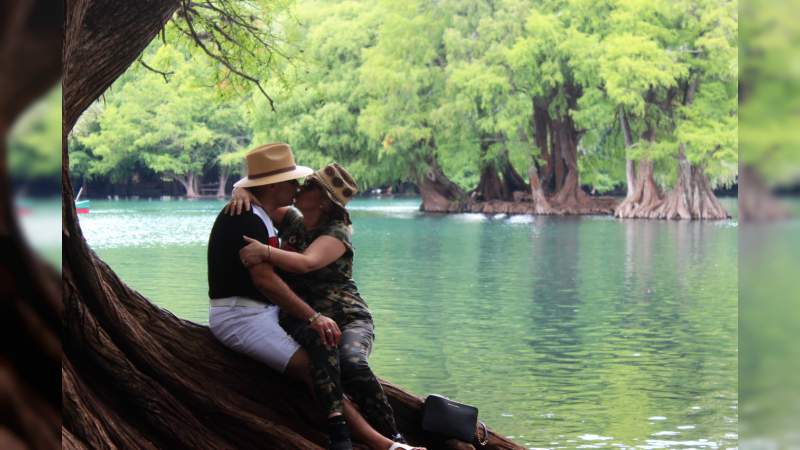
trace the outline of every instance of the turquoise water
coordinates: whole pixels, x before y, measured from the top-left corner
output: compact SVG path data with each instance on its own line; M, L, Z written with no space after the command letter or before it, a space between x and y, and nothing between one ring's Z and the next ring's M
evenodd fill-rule
M648 448L724 448L737 446L737 223L732 221L701 223L636 220L622 221L607 217L559 218L518 216L428 215L417 212L418 200L358 200L352 202L356 251L355 278L374 315L377 335L371 362L377 374L419 394L438 393L478 406L481 418L499 432L530 448L595 448L616 446ZM124 280L158 304L187 319L207 323L206 239L222 201L92 201L92 212L79 218L89 244Z

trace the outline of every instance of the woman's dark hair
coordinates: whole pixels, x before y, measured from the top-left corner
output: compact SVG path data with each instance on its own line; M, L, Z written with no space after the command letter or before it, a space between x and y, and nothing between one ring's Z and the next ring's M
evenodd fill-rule
M347 222L346 215L344 209L333 202L329 200L332 206L328 212L329 219L332 221L340 221Z

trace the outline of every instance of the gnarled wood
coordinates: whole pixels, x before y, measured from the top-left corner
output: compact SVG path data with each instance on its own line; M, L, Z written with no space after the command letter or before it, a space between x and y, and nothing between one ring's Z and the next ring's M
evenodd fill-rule
M658 186L653 179L653 161L641 160L638 165L638 171L634 185L634 189L615 210L615 216L622 218L648 217L652 212L660 207L663 202L663 196Z
M422 211L443 213L448 212L461 212L464 206L466 195L461 188L454 183L447 177L439 166L434 157L430 157L426 162L427 167L425 171L417 177L417 182L422 200L420 208Z
M4 334L0 342L0 408L3 412L0 422L0 449L50 449L59 446L61 421L61 395L56 379L61 356L59 312L61 305L56 271L36 257L26 244L14 214L11 188L7 171L7 134L14 121L34 100L42 95L56 83L61 72L61 50L63 14L62 3L39 0L10 0L0 4L0 24L2 28L0 47L0 272L0 328Z
M685 219L718 220L730 218L730 216L715 196L702 167L690 164L685 155L683 145L680 146L678 164L678 178L675 186L666 196L662 204L648 216L652 218L671 219Z
M508 196L502 181L499 176L497 167L494 161L487 161L482 164L480 171L479 184L470 195L470 199L477 201L506 200Z
M509 158L508 151L504 150L500 155L498 159L498 167L501 174L504 185L505 199L512 199L515 192L524 192L529 191L530 187L529 186L513 166Z

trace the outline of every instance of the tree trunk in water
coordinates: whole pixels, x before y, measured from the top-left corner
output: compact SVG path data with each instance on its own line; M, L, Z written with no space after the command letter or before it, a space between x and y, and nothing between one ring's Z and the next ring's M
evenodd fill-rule
M535 166L530 166L528 172L530 183L532 201L534 205L533 209L533 213L538 214L552 214L553 210L544 193L543 188L538 177L537 171Z
M626 156L626 172L627 188L626 201L632 201L632 199L636 190L636 183L634 165L634 161ZM626 151L630 149L633 145L633 140L629 122L625 113L624 108L620 107L620 125L623 133Z
M497 167L494 161L490 161L484 163L480 171L480 176L479 183L471 195L471 199L480 202L495 200L506 200L510 195L505 191L503 183L498 174Z
M595 202L581 189L577 157L577 146L578 136L571 118L566 117L552 121L555 139L558 145L555 152L565 171L561 187L550 199L550 203L559 214L578 214L603 213L607 212L608 207ZM556 170L557 177L560 171Z
M563 125L561 120L553 118L550 122L550 156L549 163L550 167L549 173L545 180L546 181L545 188L549 188L549 192L555 194L559 192L564 185L565 169L565 162L562 153L562 146L567 144L562 144L563 132Z
M236 448L315 449L325 445L324 418L304 389L258 363L219 345L207 328L175 317L126 286L87 246L77 219L70 180L66 136L81 113L134 59L159 30L178 4L171 1L99 2L75 0L69 3L67 26L65 94L62 136L63 265L61 301L54 301L52 309L62 325L63 347L61 400L64 418L61 434L64 448ZM431 439L419 429L422 400L387 383L385 389L395 410L399 426L414 442L429 443ZM27 357L42 358L48 355L47 334L35 333L41 351ZM521 448L507 440L491 434L489 448ZM58 299L57 293L41 293L35 297L43 308L46 299ZM42 292L48 284L33 283ZM23 378L30 383L37 375ZM33 416L47 419L46 413Z
M711 189L702 167L691 165L686 157L683 144L680 145L678 164L678 178L675 186L666 196L662 204L647 216L652 218L673 219L688 219L717 220L726 219L730 217L726 210L721 205Z
M623 202L616 208L615 215L621 218L645 218L650 216L652 212L660 207L663 201L663 196L658 186L653 179L653 161L641 160L638 164L638 172L634 192L629 194Z
M0 4L0 21L4 35L0 42L0 162L0 234L0 284L2 291L0 298L0 326L4 334L0 349L0 396L3 418L0 424L0 448L53 449L63 443L61 429L61 394L56 379L62 356L60 337L63 329L59 319L61 308L58 272L34 254L26 243L16 218L7 164L7 134L11 125L28 106L56 84L61 74L61 45L63 38L63 2L10 0Z
M641 205L632 217L672 219L698 219L713 220L730 218L728 214L716 198L705 175L702 167L691 165L686 157L684 144L680 144L678 158L678 178L675 186L661 202L652 201L651 206ZM694 79L685 86L683 105L691 104L698 85L698 80Z
M508 200L512 198L514 192L526 192L530 190L530 188L523 178L516 170L511 163L509 159L508 151L506 150L501 153L498 163L502 177L503 185L503 189L505 193L505 199Z
M633 191L629 191L624 201L616 208L615 213L617 217L624 218L649 217L650 214L660 206L663 200L663 196L658 186L653 179L653 162L648 160L640 160L638 164L638 169L635 181L632 185L629 180L629 190L633 185ZM644 134L641 138L653 142L655 139L655 131L651 126ZM626 146L631 147L630 129L628 126L626 133ZM625 162L633 166L633 161L629 159ZM634 172L632 170L627 173L629 175ZM624 123L627 128L627 118Z
M548 139L548 135L550 127L550 120L547 106L541 99L533 99L533 118L534 140L535 144L540 152L540 159L544 162L542 166L538 167L538 173L537 177L540 183L541 190L545 190L549 186L552 180L553 165L551 161L551 153Z
M764 183L762 178L754 167L740 163L739 167L738 188L739 220L743 222L757 222L777 220L788 218L789 214L787 210L779 200L773 196L771 191Z
M427 167L424 173L417 175L417 182L422 199L422 203L420 209L427 212L460 212L463 210L466 196L463 190L449 179L443 172L439 166L434 156L430 156L426 160Z
M510 192L506 192L504 183L500 179L495 161L487 158L489 151L490 143L497 141L499 136L495 135L482 135L480 141L480 174L478 186L470 193L470 199L471 203L498 200L507 200L510 196Z
M226 187L227 181L229 177L230 172L230 168L226 166L221 166L219 169L219 184L216 196L217 198L222 199L226 197Z

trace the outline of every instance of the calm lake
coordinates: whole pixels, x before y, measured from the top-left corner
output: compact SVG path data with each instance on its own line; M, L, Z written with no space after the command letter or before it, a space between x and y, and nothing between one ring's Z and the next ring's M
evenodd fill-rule
M352 202L356 253L355 278L375 317L377 338L370 362L378 375L422 395L435 392L479 407L481 419L499 432L530 448L589 448L612 447L667 448L685 447L722 449L737 446L738 403L737 398L737 223L733 221L703 223L636 220L622 221L607 217L561 218L517 216L428 215L417 212L419 200L358 200ZM186 319L207 324L206 240L222 201L92 201L92 212L79 218L88 243L130 285L161 306ZM724 201L731 212L736 201Z

